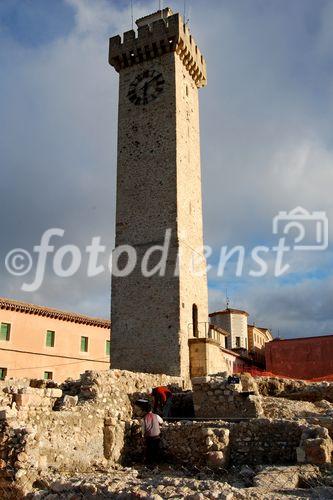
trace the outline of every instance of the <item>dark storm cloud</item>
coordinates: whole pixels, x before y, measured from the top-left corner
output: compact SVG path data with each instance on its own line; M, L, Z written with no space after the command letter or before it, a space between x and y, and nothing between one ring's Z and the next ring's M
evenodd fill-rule
M196 1L191 2L190 22L192 31L207 59L209 84L201 93L202 167L203 172L205 239L217 252L221 245L244 245L248 250L257 245L273 245L272 218L281 210L289 210L301 205L310 210L325 210L333 220L332 183L333 146L331 120L333 105L332 25L333 21L333 2L300 0L290 1ZM117 96L117 75L107 64L108 36L130 29L130 13L127 4L109 1L67 0L55 14L49 38L34 37L32 32L19 33L23 21L12 25L8 14L1 17L0 47L1 78L0 82L1 118L0 128L2 213L0 250L1 260L1 294L29 301L105 316L109 314L110 282L108 273L88 279L86 275L86 256L79 273L69 280L54 277L49 259L45 283L37 292L28 294L21 291L22 278L11 277L4 268L4 257L11 248L21 247L31 251L45 230L52 227L64 228L66 236L53 240L57 247L63 244L77 244L83 252L93 236L100 236L110 253L114 238ZM230 271L221 279L211 278L211 309L221 307L226 285L232 298L232 305L247 308L257 320L287 335L300 335L304 333L328 333L333 330L331 307L332 277L331 252L293 255L293 270L288 279L275 279L270 275L265 279L236 278ZM156 9L156 2L135 2L135 18ZM172 5L182 11L183 1L175 1ZM107 264L107 254L102 261Z

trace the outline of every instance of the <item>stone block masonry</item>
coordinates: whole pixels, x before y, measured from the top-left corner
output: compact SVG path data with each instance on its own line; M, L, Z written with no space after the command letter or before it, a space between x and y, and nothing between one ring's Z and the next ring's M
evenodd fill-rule
M303 463L324 464L331 463L333 450L333 442L329 434L329 432L326 428L318 426L312 426L303 430L300 444L296 451L298 462Z
M110 39L109 61L119 74L116 234L115 253L125 245L131 245L137 258L131 273L112 276L112 326L111 367L139 372L159 373L190 378L189 337L193 336L193 316L200 325L208 321L208 298L206 268L203 246L199 112L198 89L206 84L206 69L204 59L180 16L176 14L157 20L155 15L139 22L138 36L132 31ZM166 240L166 234L170 234L164 270L158 268L162 248ZM148 252L149 258L149 271L156 270L147 276L143 274L142 267ZM128 260L124 252L119 258L119 269L125 268Z
M291 464L297 462L296 449L300 443L301 437L303 431L304 423L283 420L261 419L253 419L248 422L241 422L232 427L230 435L230 460L232 464L246 464L250 465L261 464Z
M263 411L260 396L256 395L255 390L249 391L246 385L247 391L243 391L243 383L241 379L239 384L229 384L226 375L221 376L203 377L192 379L193 389L194 410L197 417L208 418L224 418L228 419L237 418L256 418L263 415Z
M326 429L316 426L307 426L305 422L269 419L262 418L236 423L229 423L222 420L214 422L187 422L171 423L164 425L162 435L162 443L165 456L172 463L190 467L226 469L231 466L249 465L250 466L275 464L286 465L301 463L306 463L319 465L331 463L332 442ZM133 422L130 431L131 438L128 443L127 458L141 462L143 444L139 422Z

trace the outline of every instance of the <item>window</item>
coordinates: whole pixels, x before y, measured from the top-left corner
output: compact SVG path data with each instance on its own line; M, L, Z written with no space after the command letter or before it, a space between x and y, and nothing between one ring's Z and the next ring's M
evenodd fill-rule
M199 336L198 327L198 308L196 304L193 304L192 309L192 319L193 333L193 337L197 337Z
M0 332L0 340L3 341L9 341L10 339L10 333L11 325L7 323L1 323Z
M111 344L110 340L106 340L106 355L110 356L108 355L110 355L110 350Z
M47 371L45 371L44 374L44 380L52 380L53 378L53 372Z
M88 352L88 337L82 336L81 337L81 352Z
M55 332L53 331L47 331L46 334L46 346L49 347L54 347L55 343Z
M235 337L236 345L237 348L241 347L241 341L240 337Z
M0 380L5 380L5 379L7 375L7 368L0 368Z

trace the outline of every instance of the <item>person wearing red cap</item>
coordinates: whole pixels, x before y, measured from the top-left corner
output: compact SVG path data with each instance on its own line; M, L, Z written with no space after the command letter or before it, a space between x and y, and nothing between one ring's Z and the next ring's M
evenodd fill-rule
M167 388L163 386L159 386L154 388L147 391L149 395L153 397L154 401L153 406L153 412L159 414L165 418L169 416L171 408L172 402L172 392Z

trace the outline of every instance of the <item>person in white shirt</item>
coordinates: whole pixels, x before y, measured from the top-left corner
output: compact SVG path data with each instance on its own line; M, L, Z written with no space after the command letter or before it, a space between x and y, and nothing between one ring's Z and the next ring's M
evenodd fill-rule
M160 425L163 424L163 419L158 415L152 412L152 407L148 401L146 407L144 408L145 414L142 421L142 430L143 436L145 440L146 450L146 461L150 464L158 462L160 458L160 450L161 438L160 436L161 432Z

